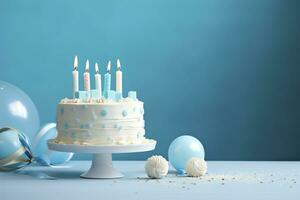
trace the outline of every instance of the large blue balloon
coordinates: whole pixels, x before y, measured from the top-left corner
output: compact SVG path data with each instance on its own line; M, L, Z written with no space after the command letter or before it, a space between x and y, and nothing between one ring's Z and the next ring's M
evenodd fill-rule
M168 157L169 161L179 174L181 174L185 173L185 167L186 163L190 158L194 157L198 157L204 159L205 154L203 146L200 141L196 138L192 136L187 135L183 135L183 136L178 137L170 144L168 152Z
M32 142L40 126L40 122L38 112L33 102L23 91L16 87L6 82L0 81L0 127L11 127L21 131L23 133L29 138L30 142Z

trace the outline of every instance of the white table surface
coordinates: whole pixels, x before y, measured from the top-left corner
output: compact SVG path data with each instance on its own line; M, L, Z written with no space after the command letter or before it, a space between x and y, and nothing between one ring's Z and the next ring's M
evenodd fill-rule
M19 173L13 172L0 172L0 200L19 199L33 200L62 199L80 200L85 199L132 199L152 200L161 199L237 199L300 199L300 162L228 162L214 161L208 162L208 174L201 178L177 177L172 169L166 178L160 179L147 179L144 170L144 161L118 161L114 162L115 166L125 174L125 178L104 180L86 179L79 178L79 175L89 168L90 161L74 161L65 164L66 168L55 168L36 166L28 166Z

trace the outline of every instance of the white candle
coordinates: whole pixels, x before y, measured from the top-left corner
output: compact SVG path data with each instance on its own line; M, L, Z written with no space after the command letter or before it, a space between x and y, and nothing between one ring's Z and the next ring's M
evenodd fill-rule
M117 66L116 77L116 91L122 93L122 74L120 61L118 58L117 62Z
M77 56L75 56L74 61L73 69L72 73L73 77L73 98L75 98L75 92L78 91L79 91L79 86L78 71L78 60Z
M95 76L95 86L97 91L98 89L98 93L100 99L102 96L102 92L101 77L101 73L100 75L99 70L98 63L95 63L95 73L96 71Z
M87 59L86 64L84 75L84 88L86 92L87 90L87 96L90 97L90 80L89 65L89 59L88 61Z

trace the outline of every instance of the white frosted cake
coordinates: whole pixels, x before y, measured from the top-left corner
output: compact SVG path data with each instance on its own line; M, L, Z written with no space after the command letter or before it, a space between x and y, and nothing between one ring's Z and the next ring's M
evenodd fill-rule
M78 91L78 81L77 62L74 62L73 81L73 98L61 100L57 108L57 130L58 134L56 139L56 143L69 144L96 145L118 145L141 144L153 141L145 138L144 119L144 111L143 102L138 100L135 91L128 92L128 97L123 98L122 91L122 80L119 61L116 81L116 91L110 89L110 83L111 79L110 74L110 61L109 63L107 72L104 76L104 89L101 88L101 77L98 70L98 66L96 63L96 72L95 76L96 89L94 90L90 90L89 85L89 73L87 79L85 74L90 72L88 70L88 61L84 78L85 91Z
M137 100L135 101L127 98L120 102L112 101L105 101L99 102L95 101L87 102L75 102L78 100L65 99L60 102L57 108L57 130L58 132L57 141L69 144L75 143L76 144L139 144L147 141L144 136L145 134L143 114L144 116L143 102Z

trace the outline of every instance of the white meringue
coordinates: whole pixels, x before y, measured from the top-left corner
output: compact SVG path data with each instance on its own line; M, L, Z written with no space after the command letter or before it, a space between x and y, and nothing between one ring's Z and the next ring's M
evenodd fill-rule
M152 157L148 158L145 164L145 170L148 176L148 177L153 178L161 178L167 175L169 167L168 162L164 157L157 155L153 156L150 156Z
M185 169L188 175L188 176L195 177L203 176L206 173L207 169L207 165L205 160L197 157L192 157L194 158L189 159L186 164Z

